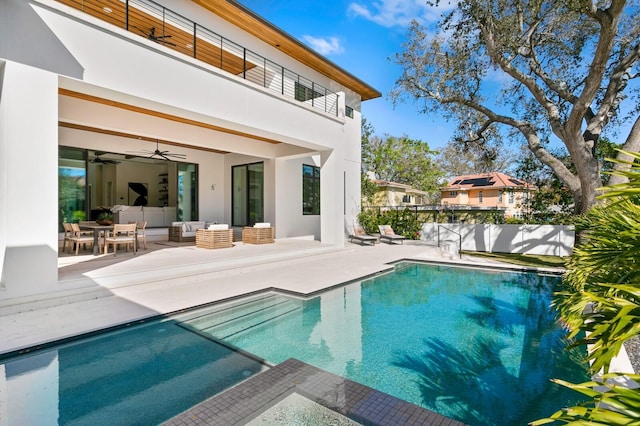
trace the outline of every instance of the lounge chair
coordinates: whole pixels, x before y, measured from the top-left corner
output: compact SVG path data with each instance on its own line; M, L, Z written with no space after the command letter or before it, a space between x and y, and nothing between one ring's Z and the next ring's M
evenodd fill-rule
M351 243L354 240L356 240L362 244L373 245L378 241L377 237L367 234L361 226L353 226L353 233L349 236Z
M399 235L395 233L390 225L379 225L380 235L380 241L386 240L387 242L392 243L400 242L402 244L406 237Z

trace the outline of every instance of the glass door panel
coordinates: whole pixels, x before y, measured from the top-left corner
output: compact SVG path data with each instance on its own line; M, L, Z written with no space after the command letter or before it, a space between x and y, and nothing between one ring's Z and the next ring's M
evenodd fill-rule
M263 198L264 190L264 175L263 171L264 167L263 163L248 164L248 213L248 226L252 226L257 222L262 222L264 219L264 202Z
M264 220L264 167L263 162L237 166L232 167L232 226L251 226L256 223Z
M196 164L182 163L178 163L178 174L177 191L178 195L177 200L177 213L178 219L183 221L198 220L197 197L197 169Z
M77 222L86 220L87 216L87 160L86 151L77 149L61 147L59 149L59 176L58 180L59 214L59 231L62 231L62 222Z

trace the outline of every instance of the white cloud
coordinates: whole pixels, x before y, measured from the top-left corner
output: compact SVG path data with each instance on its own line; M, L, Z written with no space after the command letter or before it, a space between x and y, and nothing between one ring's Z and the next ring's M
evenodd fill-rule
M344 49L337 37L328 37L324 38L314 37L309 35L305 35L301 37L310 47L319 53L323 55L338 54L342 53Z
M449 10L455 6L455 1L442 1L438 7L428 6L425 0L381 0L370 5L354 2L350 3L348 7L348 12L354 16L361 17L388 28L397 26L406 27L412 20L416 20L422 24L426 24L437 20L443 12Z

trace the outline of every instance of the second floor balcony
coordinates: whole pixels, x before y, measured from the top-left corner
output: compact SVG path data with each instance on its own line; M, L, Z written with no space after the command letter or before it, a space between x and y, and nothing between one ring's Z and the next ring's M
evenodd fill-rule
M338 115L338 95L325 87L290 70L228 39L201 25L150 0L56 0L59 2L152 41L181 54L185 55L263 87L271 91L306 104L314 108L334 116Z

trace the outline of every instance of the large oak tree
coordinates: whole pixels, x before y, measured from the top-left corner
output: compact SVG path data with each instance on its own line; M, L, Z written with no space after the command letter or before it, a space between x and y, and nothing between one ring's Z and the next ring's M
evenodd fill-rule
M597 142L605 129L620 128L620 124L631 125L628 134L618 136L625 151L640 151L640 121L637 85L633 80L638 76L640 49L640 8L637 2L618 0L603 1L567 0L540 1L506 0L462 0L431 29L414 22L411 26L408 40L396 58L403 71L391 95L397 101L409 97L418 102L423 113L438 112L460 123L458 137L466 142L486 143L506 129L522 136L537 159L551 168L573 195L576 213L585 212L594 204L601 184L601 169L595 154ZM549 142L554 137L565 145L573 164L573 171L548 150ZM625 161L625 153L620 153L619 158ZM629 167L622 162L615 167ZM618 183L615 176L610 184Z

